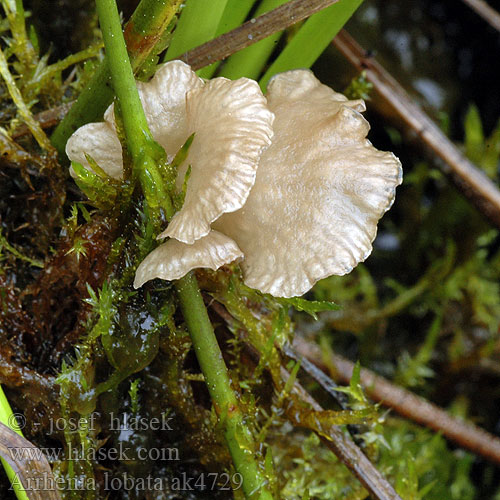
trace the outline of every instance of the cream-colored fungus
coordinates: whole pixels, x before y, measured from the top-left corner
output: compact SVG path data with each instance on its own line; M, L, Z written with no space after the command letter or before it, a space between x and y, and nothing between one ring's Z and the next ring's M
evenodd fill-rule
M173 62L162 67L150 83L138 86L153 135L172 158L193 131L196 135L178 175L178 183L182 183L188 165L193 166L184 205L160 237L171 237L147 256L137 270L135 284L136 288L152 278L177 279L196 267L216 268L240 258L245 284L276 296L289 297L304 294L319 280L328 276L345 274L370 254L378 221L393 203L396 188L402 181L401 163L392 153L377 151L366 138L370 125L359 113L365 109L363 100L350 101L319 82L309 70L297 70L277 75L268 86L267 103L255 82L245 79L232 82L220 78L204 83L183 63ZM120 177L121 153L114 134L111 110L106 113L107 124L90 124L77 131L68 142L68 157L85 164L84 152L88 152L111 176ZM100 132L103 138L93 137Z

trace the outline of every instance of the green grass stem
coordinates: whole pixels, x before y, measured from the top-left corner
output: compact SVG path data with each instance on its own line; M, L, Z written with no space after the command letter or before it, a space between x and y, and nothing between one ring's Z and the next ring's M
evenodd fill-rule
M203 1L195 0L188 0L181 14L165 57L165 60L169 60L176 59L185 52L214 38L228 0L207 0Z
M181 307L194 347L195 351L216 411L223 425L225 438L237 472L243 477L242 487L246 498L253 500L272 500L272 496L265 484L265 478L255 459L255 446L252 435L246 426L234 391L231 386L231 381L211 323L195 278L194 274L190 273L176 282L176 288L180 299Z

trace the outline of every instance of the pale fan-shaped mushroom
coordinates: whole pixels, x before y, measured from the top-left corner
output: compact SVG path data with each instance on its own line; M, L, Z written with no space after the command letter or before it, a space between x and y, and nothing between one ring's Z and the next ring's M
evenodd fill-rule
M186 112L186 96L189 91L203 86L203 81L193 72L189 66L179 61L175 61L166 64L157 71L149 83L137 82L137 86L148 124L155 140L159 142L165 150L170 160L189 137ZM100 123L91 123L79 128L69 139L66 146L66 153L69 159L80 163L86 167L91 168L85 157L85 153L89 154L109 176L120 179L123 175L122 149L115 130L114 103L106 111L104 115L105 121Z
M359 112L365 109L362 100L351 101L320 83L309 70L295 70L276 76L270 83L266 102L256 83L247 79L232 81L220 78L205 82L199 78L183 62L175 61L163 66L149 83L137 83L151 131L171 159L190 135L196 133L186 159L179 170L177 182L181 185L189 164L192 169L183 206L160 237L172 237L148 256L137 269L135 287L155 277L171 280L178 279L197 266L215 269L240 257L245 282L250 286L277 296L289 297L304 294L318 280L333 274L344 275L370 254L379 219L392 204L396 188L402 181L401 163L393 154L376 150L366 138L370 126ZM83 126L68 140L67 155L90 168L83 153L88 153L112 177L121 178L123 168L120 144L115 132L113 107L105 113L105 122Z
M279 75L272 80L268 89L268 105L275 114L273 143L262 155L255 184L245 206L236 213L223 216L214 224L214 228L233 238L245 255L242 267L246 284L277 296L289 297L304 294L319 280L328 276L346 274L371 253L371 244L376 235L378 220L393 203L396 187L403 180L400 162L393 154L376 150L365 138L370 124L356 111L364 108L362 101L350 101L323 85L308 71L293 71Z
M243 208L219 218L212 226L233 240L244 254L242 265L245 282L250 286L277 296L289 297L303 294L320 279L334 274L341 275L347 273L370 254L379 219L392 205L396 188L402 181L401 163L393 154L376 150L366 138L370 124L357 112L365 110L363 101L350 101L319 82L310 71L298 70L278 75L271 82L268 89L268 106L275 115L273 143L262 154L254 186ZM152 253L138 269L136 281L140 283L161 275L154 270ZM183 252L190 252L188 245L162 252L170 263L182 261ZM196 242L206 253L211 243L207 237ZM196 266L190 260L189 267L207 267L202 257ZM172 275L161 273L163 279L175 279ZM142 273L147 266L147 277ZM183 275L189 270L185 265Z
M148 124L154 137L164 148L170 160L174 156L191 134L195 134L188 156L179 171L178 184L182 185L187 168L191 165L191 173L183 207L174 217L165 233L189 244L208 234L212 222L222 214L239 209L245 202L254 182L261 151L271 143L273 115L267 107L265 99L256 82L248 79L230 80L218 78L205 83L184 63L174 60L162 66L149 83L137 83ZM123 164L121 148L115 131L114 110L112 105L105 113L105 122L89 124L77 130L68 140L66 151L69 158L91 168L85 157L86 152L112 177L121 178L123 174Z

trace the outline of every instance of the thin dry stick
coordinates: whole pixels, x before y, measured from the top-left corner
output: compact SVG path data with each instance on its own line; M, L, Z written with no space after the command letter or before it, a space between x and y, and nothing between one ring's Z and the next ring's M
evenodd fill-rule
M500 439L473 424L458 419L449 415L446 411L409 391L395 385L368 369L362 368L360 375L360 383L370 398L387 406L411 420L440 432L446 437L460 446L486 458L500 465ZM294 341L294 348L302 355L327 372L328 368L321 363L322 354L319 347L296 337ZM354 363L341 356L334 354L331 360L335 371L334 378L343 383L348 383L351 379Z
M19 435L7 426L0 422L0 456L9 464L16 474L30 500L62 500L56 486L58 484L54 477L48 461L41 451L30 442Z
M351 470L361 483L376 500L402 500L392 486L373 465L359 448L347 435L343 433L339 427L333 426L329 429L330 439L326 439L322 437L322 441L326 444L339 459L339 460ZM320 404L297 382L294 382L293 391L305 402L309 404L316 411L324 411ZM284 381L288 380L289 376L288 372L282 367L281 372Z
M500 190L486 175L467 159L418 105L414 103L394 78L379 64L366 54L365 50L345 31L341 31L334 40L333 43L353 66L366 72L367 77L390 110L437 156L443 160L446 164L443 168L462 192L496 227L500 228Z
M196 70L228 57L234 53L247 47L271 35L276 32L281 31L296 23L305 19L340 0L292 0L260 16L245 23L239 27L183 54L180 58Z
M45 129L57 125L65 116L71 107L74 101L72 101L61 105L41 112L33 116L34 119L39 122L42 129ZM29 134L30 131L27 125L23 123L17 128L13 132L11 136L15 141L18 138Z
M500 14L483 0L463 0L463 2L469 6L473 10L489 24L494 28L500 32Z

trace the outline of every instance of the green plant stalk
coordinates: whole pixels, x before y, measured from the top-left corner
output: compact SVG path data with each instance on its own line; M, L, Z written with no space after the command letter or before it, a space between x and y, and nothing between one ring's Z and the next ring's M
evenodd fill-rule
M272 496L265 486L265 479L254 457L256 451L252 436L245 424L244 419L230 381L227 369L225 364L197 283L194 274L190 273L176 282L176 288L180 299L181 307L194 347L196 355L203 373L216 411L223 425L225 438L237 471L243 478L243 490L247 499L271 500Z
M25 21L25 15L24 8L22 0L2 0L2 5L9 21L11 31L13 35L15 40L27 40Z
M120 28L118 36L115 32L116 28L112 18L119 15L115 2L96 0L98 15L102 34L106 49L107 59L114 91L115 91L121 112L125 134L127 138L127 148L134 161L142 157L143 153L154 140L150 132L137 89L129 57ZM133 81L133 85L128 84Z
M237 27L244 22L253 5L255 4L256 0L228 0L227 4L216 31L215 38ZM196 73L203 78L210 79L217 69L221 62L217 62L203 68Z
M165 154L151 134L137 89L120 23L115 21L119 16L115 0L96 0L97 9L107 54L112 56L107 58L114 91L117 96L118 106L122 117L128 152L132 158L133 170L133 178L140 178L150 210L157 213L159 208L164 207L168 219L175 213L170 198L163 188L163 184L157 164L166 159Z
M243 482L243 490L247 498L253 500L272 500L272 496L265 485L265 479L254 456L255 447L251 433L245 424L236 396L232 390L227 370L194 275L188 275L176 283L183 313L216 410L224 429L224 434L237 472L241 474ZM138 176L146 193L150 188L149 181L157 182L161 185L161 176L153 178L155 158L154 142L149 131L137 90L132 70L129 63L115 0L96 0L97 8L114 87L121 110L128 149L131 155L134 168L143 168L146 174ZM168 198L168 193L162 194ZM172 215L172 209L167 215Z
M9 403L0 384L0 422L7 426L16 432L21 436L23 435L20 429L15 424L15 417ZM18 500L29 500L28 496L21 484L21 482L9 464L2 458L1 461L10 482Z
M130 55L130 62L135 73L147 59L174 17L182 0L141 0L136 10L125 27L125 35ZM65 157L65 146L68 139L79 127L87 123L100 120L105 109L111 104L114 94L110 78L110 73L106 59L100 65L91 81L73 105L64 119L59 123L51 137L52 143L62 157Z
M192 0L188 0L183 10L165 57L165 61L176 59L185 52L193 48L206 42L214 37L228 0L212 0L206 1Z
M265 89L270 78L276 74L286 71L299 68L309 68L317 59L355 11L361 4L363 0L341 0L341 1L319 12L308 19L265 73L259 82L262 89Z
M221 70L220 75L231 79L236 79L242 77L257 79L281 36L283 32L279 31L261 41L238 52L229 57ZM289 0L263 0L255 14L255 18L283 4Z

